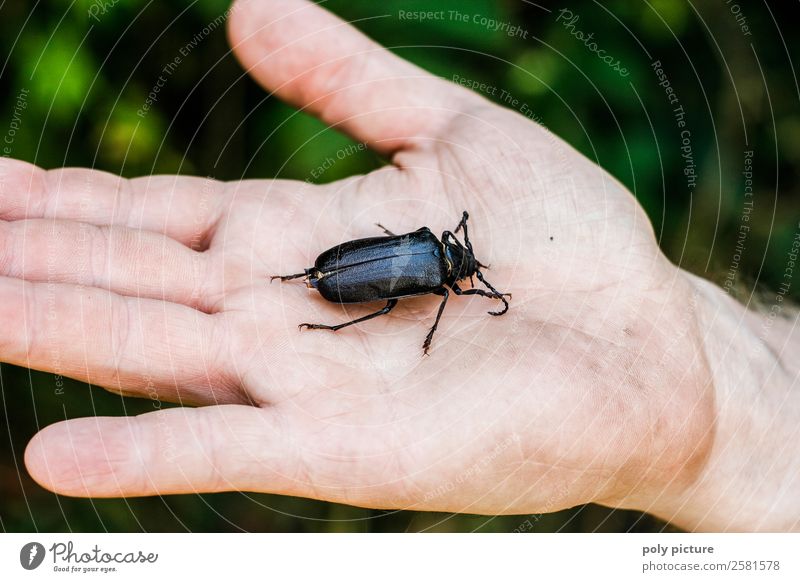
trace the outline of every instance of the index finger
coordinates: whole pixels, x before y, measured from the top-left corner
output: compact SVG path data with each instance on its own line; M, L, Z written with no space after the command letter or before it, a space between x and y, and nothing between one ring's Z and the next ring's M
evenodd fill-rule
M99 170L79 168L65 168L47 170L23 161L0 157L0 219L8 221L31 219L48 219L73 221L101 226L119 226L161 233L193 248L202 249L206 247L220 218L226 209L225 183L202 177L156 175L127 179Z

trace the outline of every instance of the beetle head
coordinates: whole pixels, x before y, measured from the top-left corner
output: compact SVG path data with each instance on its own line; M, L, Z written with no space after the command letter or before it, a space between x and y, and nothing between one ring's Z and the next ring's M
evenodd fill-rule
M491 292L491 296L501 300L503 304L503 309L496 312L488 312L492 315L499 316L507 312L509 305L505 297L512 295L499 292L485 279L481 270L489 267L476 260L468 234L467 221L469 217L468 213L464 211L460 222L455 230L455 234L463 229L464 245L449 231L444 231L442 238L442 242L445 248L445 254L453 267L449 282L450 285L455 281L475 275Z

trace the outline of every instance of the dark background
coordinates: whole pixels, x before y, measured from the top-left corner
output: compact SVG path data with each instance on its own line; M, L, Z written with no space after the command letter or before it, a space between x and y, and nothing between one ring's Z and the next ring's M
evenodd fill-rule
M753 150L754 205L732 292L769 308L787 265L787 254L800 220L798 173L800 150L800 93L790 55L800 59L794 26L797 3L655 0L646 1L538 3L515 0L333 1L325 5L404 57L445 78L457 75L504 89L534 114L535 118L604 167L630 188L650 215L664 251L676 264L723 284L733 262L744 209L744 151ZM279 177L314 181L310 171L352 141L265 95L242 71L228 49L223 23L207 35L201 32L229 8L225 0L184 3L137 0L100 4L82 0L71 3L45 1L0 3L0 87L0 131L5 137L3 154L47 167L88 166L128 176L156 173L208 175L222 180ZM659 531L668 526L646 515L591 506L540 516L495 517L376 511L286 497L240 493L119 500L88 500L59 497L40 488L28 477L21 460L26 443L39 428L62 419L94 415L125 415L149 411L149 403L117 396L70 380L58 395L54 376L4 365L2 369L0 429L0 528L6 531L497 531ZM650 64L659 59L685 110L697 175L697 187L688 188L674 114ZM625 78L604 63L555 18L563 7L580 17L574 28L593 34L597 44L630 72ZM359 152L338 161L317 180L327 182L373 169L384 163L370 152ZM200 40L166 81L147 115L137 115L166 64L200 34ZM398 10L456 10L469 16L468 24L452 18L422 23L398 19ZM520 26L527 38L491 31L472 20L473 14ZM744 35L734 12L745 18L752 35ZM798 298L797 285L788 294Z

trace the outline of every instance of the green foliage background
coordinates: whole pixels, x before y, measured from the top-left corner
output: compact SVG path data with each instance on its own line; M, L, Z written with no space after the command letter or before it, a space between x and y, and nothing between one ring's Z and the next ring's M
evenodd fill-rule
M379 2L332 0L325 5L404 57L445 78L457 75L503 89L534 113L536 119L610 171L633 191L652 219L664 251L679 265L722 283L732 262L744 203L743 151L754 150L755 207L734 290L746 300L767 287L774 289L784 280L788 252L800 219L798 172L800 157L800 94L790 55L799 55L791 3L739 2L753 35L744 35L724 0L665 0L540 4L519 0L386 0ZM89 166L128 176L156 173L201 174L224 180L277 177L314 181L310 171L353 142L268 96L244 74L228 49L223 25L204 37L168 78L147 115L137 115L167 62L229 8L226 0L161 3L143 0L1 3L0 132L7 136L4 154L46 167ZM375 511L285 497L239 493L119 500L82 500L55 496L32 483L21 462L25 444L38 428L63 419L83 416L136 414L150 410L150 403L117 396L70 380L59 396L52 376L3 365L0 449L0 528L6 531L515 531L655 531L666 526L649 516L591 506L540 516L491 517ZM671 108L650 64L660 59L687 114L699 184L690 194L684 177L679 134ZM626 78L614 72L555 20L561 7L581 16L578 25L631 72ZM378 167L383 162L370 152L359 152L335 163L319 180L331 181ZM417 22L398 19L398 10L456 10L471 17L467 23L454 19ZM519 25L528 38L513 37L471 21L474 14Z

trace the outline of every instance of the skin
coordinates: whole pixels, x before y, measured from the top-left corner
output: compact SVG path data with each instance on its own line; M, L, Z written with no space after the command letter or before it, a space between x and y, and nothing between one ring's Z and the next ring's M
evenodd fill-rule
M797 458L786 442L797 442L796 368L778 365L798 342L793 321L771 328L767 349L756 336L761 320L713 286L676 268L659 251L647 216L622 185L543 127L402 61L318 6L300 0L240 1L229 16L229 40L241 64L264 88L386 156L390 166L321 187L302 182L263 180L222 183L200 178L150 176L127 181L95 170L67 169L46 171L16 160L0 160L0 319L1 360L91 382L122 394L192 405L126 418L97 417L62 421L39 432L26 449L26 468L41 485L63 495L102 497L247 490L302 496L364 506L497 514L549 512L587 502L646 510L689 529L797 529ZM438 232L455 227L464 209L470 210L470 238L493 286L514 293L508 315L489 317L498 301L452 294L428 358L420 347L441 300L434 295L402 301L389 315L334 333L297 330L300 322L339 323L377 310L381 304L339 306L327 302L298 282L268 284L268 275L299 272L326 248L348 239L380 235L375 220L398 233L426 225Z

